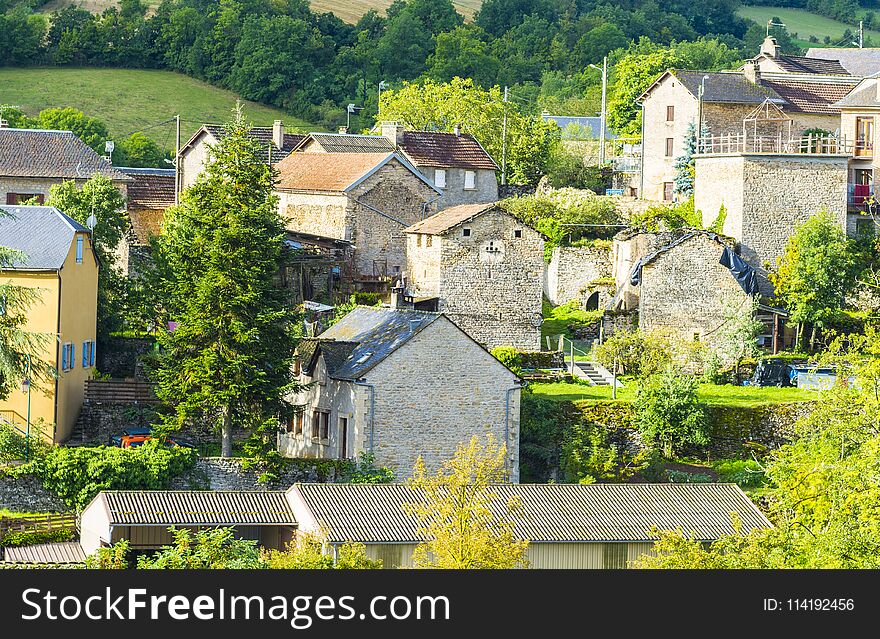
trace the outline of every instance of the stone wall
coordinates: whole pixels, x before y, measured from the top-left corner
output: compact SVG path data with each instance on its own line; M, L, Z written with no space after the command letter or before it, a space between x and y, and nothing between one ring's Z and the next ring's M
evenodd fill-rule
M111 403L86 400L82 406L78 420L68 445L108 445L113 435L120 434L124 428L148 428L156 421L155 406L145 405Z
M630 311L606 311L601 320L602 324L602 334L605 339L620 331L625 331L630 332L638 329L638 320L639 318L637 309Z
M63 183L63 179L43 178L5 177L0 178L0 204L5 205L7 193L40 194L44 195L44 203L48 201L51 187ZM124 197L127 195L127 187L125 182L114 182L114 184L121 192ZM80 188L88 180L84 179L76 179L75 181Z
M440 311L445 313L462 329L488 349L498 346L512 346L521 350L540 350L540 325L543 284L543 239L541 235L498 207L460 226L454 227L438 238L441 242ZM465 229L469 229L470 235L464 236ZM522 237L515 237L518 230Z
M719 263L725 245L705 234L700 233L668 249L643 266L640 288L639 325L642 330L664 329L674 333L686 341L712 340L712 336L725 321L724 312L726 303L748 309L749 298L728 269Z
M63 512L69 510L62 500L44 488L33 475L22 475L17 477L4 473L0 468L0 509L7 509L12 511L29 512Z
M262 470L258 468L245 469L243 465L246 460L239 458L200 457L191 471L184 475L173 479L169 485L169 490L231 490L254 491L283 490L298 482L305 483L330 483L342 480L351 467L351 463L334 460L307 460L291 459L284 462L285 469L276 481L268 482L260 482Z
M103 374L107 374L114 378L132 378L146 382L143 360L144 356L152 352L155 347L155 340L151 338L135 338L111 337L97 345L96 360L97 369Z
M499 198L498 181L494 171L486 170L475 170L475 189L465 189L465 169L446 167L446 187L441 189L443 193L437 204L439 209L462 204L483 203L496 202ZM437 169L433 167L419 167L420 172L431 182L435 184L435 173Z
M277 193L279 200L279 210L282 217L285 221L286 228L292 231L306 233L344 240L351 240L352 231L347 225L346 215L347 199L342 193L328 193L322 194L281 191Z
M630 311L638 308L640 291L639 287L631 285L631 273L637 262L644 257L673 241L679 234L675 232L656 232L632 230L625 230L615 236L611 250L612 274L614 281L614 292L618 297L617 304L614 310Z
M664 200L664 183L673 182L675 174L675 158L682 155L689 123L697 120L697 101L678 79L670 75L654 88L643 104L643 134L642 147L643 157L641 198L658 202ZM673 154L666 156L666 138L673 138ZM674 106L674 117L672 121L667 120L667 106Z
M609 279L612 273L611 254L610 247L606 245L580 247L557 247L553 249L551 260L545 267L544 294L553 305L560 305L575 299L581 303L592 290L591 286L596 280Z

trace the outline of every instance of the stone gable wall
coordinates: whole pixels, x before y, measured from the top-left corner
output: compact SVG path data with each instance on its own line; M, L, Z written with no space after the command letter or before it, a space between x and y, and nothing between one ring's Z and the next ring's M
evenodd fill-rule
M588 247L557 247L553 249L550 263L545 266L544 294L553 305L561 305L573 300L582 301L584 291L590 289L590 284L596 280L610 278L612 273L611 254L610 248L606 246Z
M664 182L674 182L675 171L674 166L676 157L682 155L689 123L697 120L697 101L675 76L668 76L653 90L645 101L643 111L643 168L641 198L661 202L664 198ZM665 157L667 137L674 139L672 157ZM667 106L675 106L674 118L673 122L667 122Z
M713 335L724 322L724 304L728 303L748 305L748 297L727 268L718 263L723 250L720 244L704 235L697 235L668 250L643 267L642 272L639 326L642 330L665 329L673 332L684 340L691 341L697 336L699 340L710 342Z
M540 327L535 325L535 318L540 317L543 287L543 236L500 209L494 209L466 223L451 229L442 236L440 276L440 310L472 337L487 348L508 345L523 350L540 350ZM464 227L471 230L470 237L463 236ZM515 230L522 230L522 238L514 237Z
M347 225L346 213L347 199L343 194L317 194L293 192L277 192L279 199L279 210L288 230L346 240L351 240L351 230Z

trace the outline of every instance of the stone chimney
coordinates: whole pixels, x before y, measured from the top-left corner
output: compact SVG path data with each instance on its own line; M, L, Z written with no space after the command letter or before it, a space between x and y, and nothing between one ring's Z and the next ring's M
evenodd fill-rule
M748 60L743 67L743 73L746 79L753 84L759 85L761 80L761 75L759 63L754 60Z
M454 134L458 137L462 136L461 135L461 128L460 124L456 123L454 126Z
M405 290L399 279L391 289L390 307L394 309L405 308L405 304L404 300Z
M761 46L760 53L776 59L781 56L781 47L775 37L768 35L764 40Z
M397 147L401 145L403 141L403 135L405 128L403 124L396 122L390 122L386 121L381 123L381 132L382 136L390 140L395 147Z
M341 134L347 134L348 132L348 127L346 126L340 126L338 130L338 133Z
M275 120L273 124L272 139L275 146L279 149L284 149L284 126L282 120Z

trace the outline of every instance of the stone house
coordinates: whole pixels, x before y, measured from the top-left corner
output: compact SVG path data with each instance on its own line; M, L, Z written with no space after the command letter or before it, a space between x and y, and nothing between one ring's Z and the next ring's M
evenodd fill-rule
M281 215L291 231L347 241L355 245L351 263L352 273L343 274L344 279L357 283L379 282L386 286L391 279L399 276L406 264L404 229L431 214L433 204L439 195L439 191L401 155L392 153L293 153L278 164L279 175L276 187Z
M80 186L94 175L99 174L109 178L125 197L131 178L112 166L108 160L97 153L70 131L19 129L0 127L0 204L15 205L33 199L42 204L48 199L51 186L73 179Z
M550 262L545 265L544 282L544 295L550 303L557 306L576 300L584 310L595 310L605 307L613 296L615 291L611 260L612 244L606 241L597 241L587 246L558 246L553 249Z
M792 145L796 147L808 130L835 132L840 129L840 118L833 104L848 94L858 82L858 78L843 74L819 74L817 70L846 72L824 62L816 64L812 72L778 71L763 71L760 65L771 68L769 58L760 56L749 62L739 71L710 72L677 70L668 70L642 94L638 101L642 107L642 152L641 193L643 198L658 201L674 201L675 160L684 153L689 126L701 119L703 132L712 139L699 144L742 144L758 152L770 146ZM777 110L785 115L780 118L761 118L761 108Z
M751 64L756 65L761 73L782 73L849 76L856 75L849 71L840 61L840 49L810 49L805 56L796 56L784 54L781 47L775 37L768 35L762 43L759 53L748 61L740 70ZM828 53L815 56L814 51L823 51Z
M0 206L0 245L23 253L24 257L0 270L0 281L33 290L38 298L28 308L23 330L52 337L41 346L40 359L58 372L57 379L31 379L29 387L24 388L17 379L8 396L0 402L0 415L22 434L26 434L28 414L32 426L42 419L44 425L41 434L49 443L61 443L68 439L79 415L83 402L85 381L91 377L95 367L98 276L99 266L97 255L93 249L90 230L55 208L44 206ZM37 435L35 427L30 434Z
M461 204L494 202L498 200L497 165L478 141L471 135L457 131L453 133L408 130L402 125L392 122L384 122L379 125L380 135L355 135L349 134L311 133L295 150L305 152L354 153L385 153L396 151L406 158L420 173L442 192L437 204L438 209Z
M522 350L540 350L541 322L544 261L544 236L494 203L453 206L406 229L407 239L405 288L409 299L446 315L479 343L490 349L500 346L512 346Z
M142 272L149 257L149 239L160 235L166 209L174 205L176 197L175 184L175 169L139 168L120 167L119 169L133 180L129 185L127 207L130 227L126 237L117 250L117 265L130 277L136 277Z
M435 468L452 457L458 444L470 440L471 436L491 433L499 443L506 444L512 480L518 480L520 404L521 381L444 314L379 307L358 307L316 338L302 340L296 352L295 370L303 390L288 399L301 408L278 438L278 450L286 457L329 458L354 458L361 452L373 452L377 464L393 468L397 478L407 478L420 454L429 468Z
M217 144L225 135L223 125L205 124L180 148L177 160L179 189L182 190L192 185L209 160L210 147ZM304 139L305 135L286 133L282 120L276 120L272 127L252 127L248 135L260 144L263 150L263 160L273 165L279 162L290 154L297 145Z
M730 268L720 262L727 251L734 251L735 243L718 235L702 231L692 230L678 239L640 260L638 270L634 273L633 280L640 290L639 301L639 327L643 330L661 329L670 332L687 341L703 341L709 339L725 322L725 305L740 305L747 309L755 289L747 292L733 274Z

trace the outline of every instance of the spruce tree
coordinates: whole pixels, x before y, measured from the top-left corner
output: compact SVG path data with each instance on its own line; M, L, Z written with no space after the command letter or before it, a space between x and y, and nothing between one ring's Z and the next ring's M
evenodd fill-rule
M284 227L273 191L274 171L262 161L260 145L247 135L249 128L238 107L220 142L211 148L209 161L197 181L182 194L181 203L168 211L157 257L170 324L159 331L160 356L154 373L159 397L175 409L165 422L174 429L205 421L216 424L220 433L222 456L231 457L233 426L244 428L262 442L261 452L272 452L280 415L285 413L284 395L292 388L291 363L295 341L293 335L293 314L279 276L285 264Z

